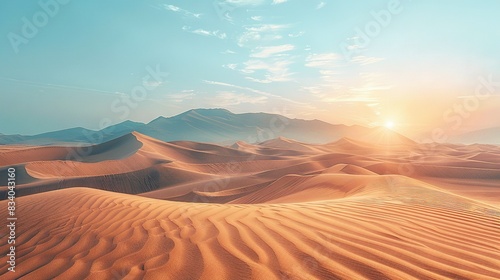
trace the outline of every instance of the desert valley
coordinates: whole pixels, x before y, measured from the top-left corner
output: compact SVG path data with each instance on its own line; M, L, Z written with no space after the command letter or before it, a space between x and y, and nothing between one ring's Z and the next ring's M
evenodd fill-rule
M279 137L258 143L237 142L227 145L187 141L164 142L137 132L131 132L112 140L87 147L90 152L77 159L72 157L81 145L41 146L9 145L0 147L1 182L5 182L8 168L15 168L17 175L17 229L16 273L7 272L6 255L10 249L3 234L0 247L2 279L475 279L500 279L500 146L489 145L425 144L415 142L386 128L372 128L368 141L343 137L327 144L310 144L283 137ZM3 200L7 195L7 186L1 188ZM0 218L6 220L8 214L2 210ZM7 208L5 199L0 207Z

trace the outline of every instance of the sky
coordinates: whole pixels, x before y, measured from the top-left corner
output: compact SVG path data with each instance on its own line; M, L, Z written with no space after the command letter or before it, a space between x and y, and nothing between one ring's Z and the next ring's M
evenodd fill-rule
M73 127L98 129L127 120L148 122L160 116L172 116L194 108L225 108L235 113L254 112L278 113L292 118L317 119L336 124L375 126L386 126L412 137L427 137L438 128L450 135L474 130L500 126L496 111L500 108L500 16L500 1L492 0L439 0L359 0L355 1L311 0L210 0L204 1L116 0L100 1L43 0L39 1L0 1L0 133L29 135Z

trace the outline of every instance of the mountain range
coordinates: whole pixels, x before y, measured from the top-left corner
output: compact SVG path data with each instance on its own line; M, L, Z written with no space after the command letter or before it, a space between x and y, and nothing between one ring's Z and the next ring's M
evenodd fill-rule
M500 127L492 127L494 128L489 128L468 132L451 138L452 143L453 142L465 144L475 144L475 143L500 145Z
M91 130L79 127L30 136L16 135L0 135L0 144L26 144L30 145L73 144L77 143L86 144L97 144L109 141L134 131L167 142L184 140L185 141L205 142L229 145L239 141L244 141L248 143L257 143L281 137L294 139L301 142L321 144L336 141L344 137L370 142L375 141L387 141L397 139L411 140L393 131L381 127L371 128L360 126L335 125L318 120L312 120L292 119L278 114L256 113L235 114L225 109L194 109L172 117L160 117L146 124L132 121L127 121L111 126L99 131Z

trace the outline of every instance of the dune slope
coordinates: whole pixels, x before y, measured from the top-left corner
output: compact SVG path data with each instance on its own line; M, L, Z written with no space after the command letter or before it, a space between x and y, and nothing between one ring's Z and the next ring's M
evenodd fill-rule
M498 279L500 275L500 219L498 215L415 203L393 203L389 201L356 198L296 204L266 204L244 205L194 204L163 201L84 188L48 192L20 198L18 230L16 273L6 273L5 256L0 264L1 279L121 279L212 279L272 279ZM4 257L8 250L3 237L0 252ZM6 217L3 211L0 217L4 221Z

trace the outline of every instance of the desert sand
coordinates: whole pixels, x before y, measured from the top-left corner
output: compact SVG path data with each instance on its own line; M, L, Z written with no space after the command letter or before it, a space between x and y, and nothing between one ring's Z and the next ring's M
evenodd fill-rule
M76 158L78 147L4 147L0 151L0 174L13 165L17 171L18 181L17 264L15 273L6 272L6 235L0 238L0 278L5 279L472 279L500 279L500 147L487 145L418 144L406 138L390 138L380 129L369 142L345 138L325 145L311 145L284 138L273 139L259 144L240 142L227 146L182 141L167 143L136 133L87 149L88 153ZM2 210L0 220L6 221L7 214ZM6 187L0 187L1 197L5 197ZM6 209L6 201L0 201L0 207Z

